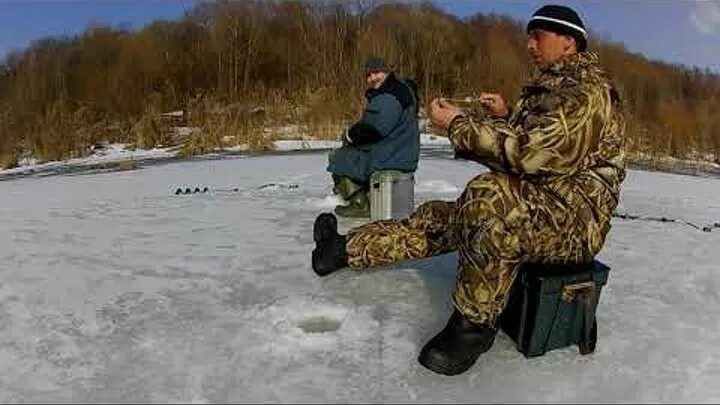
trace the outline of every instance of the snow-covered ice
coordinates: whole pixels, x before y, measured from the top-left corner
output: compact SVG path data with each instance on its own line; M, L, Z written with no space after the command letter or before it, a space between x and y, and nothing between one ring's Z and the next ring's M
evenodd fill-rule
M457 377L441 377L422 368L415 360L423 344L441 328L451 310L449 298L454 284L456 255L451 254L372 271L342 271L320 280L310 268L313 218L338 202L331 194L325 152L178 162L113 173L25 178L0 182L0 402L700 402L720 402L720 273L720 229L706 233L681 224L615 220L600 259L613 267L598 310L599 338L596 353L581 357L575 347L554 351L539 358L525 359L504 334L470 371ZM620 209L624 212L678 218L700 223L720 222L720 180L631 170L625 183ZM433 198L455 199L472 177L483 171L477 163L449 159L450 153L423 153L417 175L417 203ZM174 195L176 188L209 186L207 194Z

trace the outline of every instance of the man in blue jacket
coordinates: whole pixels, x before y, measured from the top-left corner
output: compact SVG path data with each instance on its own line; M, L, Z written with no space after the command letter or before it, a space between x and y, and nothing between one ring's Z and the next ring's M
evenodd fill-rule
M370 175L377 170L395 170L405 172L414 172L417 168L419 153L418 99L416 84L410 79L398 77L382 58L371 57L366 60L364 67L368 89L365 95L368 102L360 120L349 128L344 137L343 146L331 152L327 170L331 173L335 185L334 192L341 195L349 204L345 206L340 205L335 208L335 213L340 216L353 217L366 217L370 215L368 192Z

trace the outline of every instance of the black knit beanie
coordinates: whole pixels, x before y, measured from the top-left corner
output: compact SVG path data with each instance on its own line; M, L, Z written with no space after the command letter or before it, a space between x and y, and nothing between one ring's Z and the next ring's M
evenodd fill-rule
M557 5L545 5L537 10L533 15L529 21L527 27L528 32L534 29L541 29L562 35L566 35L572 37L576 40L578 51L582 52L586 50L587 46L587 39L588 35L582 20L576 12L569 7Z

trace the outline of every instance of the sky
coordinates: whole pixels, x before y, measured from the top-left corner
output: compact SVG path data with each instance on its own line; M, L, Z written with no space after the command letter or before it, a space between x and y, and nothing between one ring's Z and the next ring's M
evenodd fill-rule
M568 5L578 10L589 28L606 39L624 43L630 51L642 53L649 58L704 68L709 68L720 74L720 0L549 0L543 1L525 0L433 0L436 4L447 11L462 17L481 12L507 15L517 19L525 20L540 6L549 2ZM197 0L87 0L83 1L39 0L0 0L0 58L10 51L22 49L30 44L32 40L47 36L77 34L93 23L103 23L138 28L156 19L177 19L195 4Z
M542 1L520 0L469 0L465 1L437 0L434 2L450 12L462 16L471 15L478 12L502 14L526 21L538 7L548 3L568 5L578 11L588 28L605 39L624 43L630 51L643 53L647 58L711 69L720 74L720 0L550 0Z

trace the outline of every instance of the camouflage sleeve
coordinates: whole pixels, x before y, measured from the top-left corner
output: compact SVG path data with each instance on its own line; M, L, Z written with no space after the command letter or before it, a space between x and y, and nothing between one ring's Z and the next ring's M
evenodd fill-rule
M596 134L603 122L593 122L596 117L603 119L611 113L609 95L598 86L574 86L565 89L561 92L549 92L527 109L527 115L514 126L512 120L489 118L477 121L470 117L463 117L454 121L449 131L449 137L456 150L473 155L476 160L495 170L519 174L540 175L566 174L577 169L593 145L598 142Z
M470 115L457 117L452 123L449 130L449 138L458 156L476 161L483 164L496 171L508 172L509 170L504 142L508 134L502 130L510 127L506 119L494 118L478 118Z

